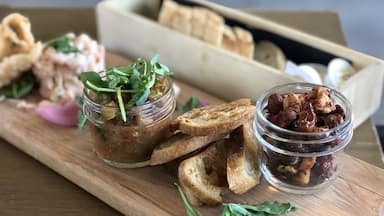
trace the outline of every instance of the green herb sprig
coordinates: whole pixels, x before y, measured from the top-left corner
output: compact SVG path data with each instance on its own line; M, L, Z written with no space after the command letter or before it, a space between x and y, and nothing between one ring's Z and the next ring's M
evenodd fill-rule
M15 80L9 85L5 87L0 88L0 96L4 96L10 98L21 98L27 96L33 89L36 83L36 80L32 73L28 72L29 73L24 73L21 77L16 80Z
M87 119L85 115L83 114L82 109L84 102L84 98L82 97L78 97L76 101L76 103L80 110L78 112L78 123L77 125L79 129L85 129L87 126Z
M223 204L224 206L223 212L222 212L221 216L234 216L232 215L241 216L260 216L279 215L284 214L295 211L297 208L292 205L293 204L287 203L282 203L275 201L271 202L271 201L256 205L251 205L241 204L229 203Z
M191 205L186 197L186 196L180 186L176 183L174 183L176 186L181 196L185 206L186 210L187 216L203 216L199 210Z
M265 202L261 204L257 205L238 204L234 203L227 203L223 204L224 208L222 212L221 216L261 216L280 215L295 211L298 209L290 203L282 203L275 201L272 202ZM203 216L196 207L193 207L189 202L181 188L176 182L175 184L181 196L185 206L186 210L187 216Z
M147 100L151 92L151 89L154 85L158 76L170 76L172 73L167 66L159 63L159 55L156 55L148 62L140 58L125 67L118 67L108 68L105 72L105 76L101 77L99 73L93 71L81 73L80 78L86 88L94 91L100 96L104 94L115 93L123 121L126 123L127 119L125 107L130 107L143 105ZM126 103L123 98L123 93L129 93L131 98Z
M191 96L189 100L183 105L182 109L183 113L187 112L195 108L197 108L201 107L201 103L199 98L196 96Z
M52 47L58 52L65 53L65 54L72 53L77 53L81 51L76 47L74 45L74 38L64 35L65 36L58 37L51 40L46 43L46 45Z

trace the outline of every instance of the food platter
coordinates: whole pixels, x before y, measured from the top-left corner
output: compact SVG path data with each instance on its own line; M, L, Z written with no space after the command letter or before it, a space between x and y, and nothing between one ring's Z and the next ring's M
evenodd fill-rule
M7 103L1 103L0 108L1 117L0 124L0 136L33 157L124 214L129 215L185 215L183 203L174 184L177 180L176 164L172 163L168 165L135 169L119 169L110 167L98 159L92 149L92 145L87 132L76 129L53 125L40 118L32 111L15 110L14 105ZM290 202L300 209L294 215L377 215L384 204L384 190L382 186L384 179L384 171L353 157L344 154L345 165L341 174L330 188L318 194L303 196L286 194L275 189L262 180L262 183L244 195L235 195L228 192L224 197L225 202L248 203L253 204L271 200L276 200L282 202ZM176 80L181 89L178 101L183 104L191 95L199 96L202 100L215 104L223 101L191 86ZM107 65L122 65L131 61L111 53L107 53ZM200 208L204 215L218 215L223 207L219 206L215 208L209 207Z

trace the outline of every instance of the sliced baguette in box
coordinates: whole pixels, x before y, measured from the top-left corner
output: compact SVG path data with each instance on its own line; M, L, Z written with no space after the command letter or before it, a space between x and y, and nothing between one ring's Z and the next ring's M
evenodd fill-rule
M301 80L282 73L278 70L255 61L247 59L184 34L179 33L161 25L156 20L149 18L158 16L151 11L159 10L159 1L153 0L129 1L111 0L100 2L97 7L97 21L100 41L105 45L107 49L122 53L132 57L139 57L150 58L156 53L161 54L162 61L175 71L175 78L185 81L207 92L227 100L243 97L248 97L254 100L265 90L277 85ZM349 60L358 71L338 88L351 101L354 118L354 127L359 125L376 111L380 105L384 73L384 66L383 61L329 41L277 23L264 18L222 6L208 1L198 0L191 0L187 1L177 0L178 4L186 4L190 6L207 8L234 22L241 24L252 30L254 37L266 36L257 40L269 40L277 44L284 52L288 59L299 59L294 53L301 54L305 61L314 60L311 62L327 64L331 58L339 57ZM121 28L122 22L127 28Z

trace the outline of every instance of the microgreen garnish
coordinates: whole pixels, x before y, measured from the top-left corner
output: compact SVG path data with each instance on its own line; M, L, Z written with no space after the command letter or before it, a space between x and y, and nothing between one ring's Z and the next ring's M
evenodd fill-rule
M21 98L29 94L33 89L36 83L35 77L32 75L33 74L29 72L24 74L19 78L18 79L13 81L10 85L0 88L0 96L4 96L10 98Z
M185 206L186 210L187 216L203 216L198 209L194 207L191 205L186 197L186 196L180 186L176 183L175 184L181 196Z
M116 94L117 101L120 109L122 119L125 123L127 121L126 108L143 105L148 99L151 93L151 88L156 84L157 77L169 76L173 73L164 65L159 63L159 55L155 55L149 62L139 58L134 62L124 67L118 67L108 68L104 73L98 73L93 71L81 73L80 78L85 87L93 91L98 95L109 93ZM125 98L129 98L129 101L124 101ZM127 93L129 97L123 97Z
M197 108L201 107L201 103L199 98L196 96L191 96L189 100L183 105L182 109L183 113L187 112L195 108Z
M74 38L64 35L65 36L58 37L51 40L46 43L46 45L52 47L58 52L65 53L65 54L72 53L76 53L81 51L76 47L74 45Z

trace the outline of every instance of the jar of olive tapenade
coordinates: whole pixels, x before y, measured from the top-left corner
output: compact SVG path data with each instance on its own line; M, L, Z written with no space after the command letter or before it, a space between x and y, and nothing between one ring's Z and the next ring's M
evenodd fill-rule
M267 91L260 96L256 105L256 112L253 125L255 134L261 146L259 153L259 163L261 171L267 181L278 189L288 192L302 194L314 193L325 188L338 176L343 162L341 153L351 139L353 135L351 105L347 99L338 91L324 86L304 83L293 83L275 87Z
M96 154L105 162L110 165L121 168L134 168L148 165L151 154L155 146L169 136L169 126L171 122L176 105L175 95L173 90L171 77L172 73L168 67L159 62L159 55L156 55L149 61L139 58L134 62L126 66L108 68L104 71L99 72L91 71L81 73L80 78L84 85L84 92L83 113L87 119Z

